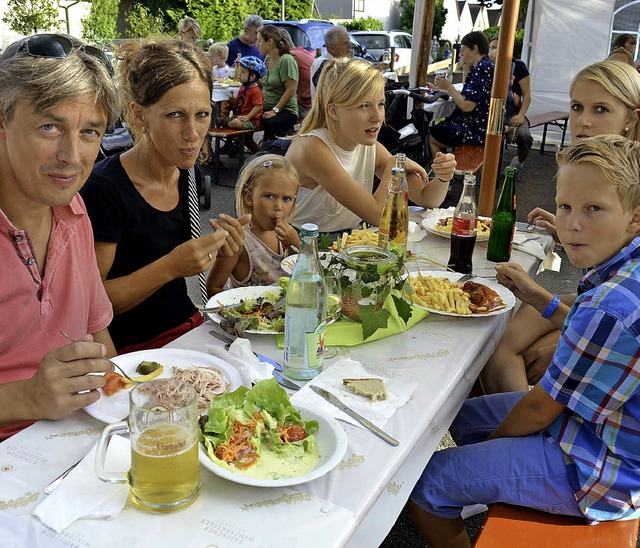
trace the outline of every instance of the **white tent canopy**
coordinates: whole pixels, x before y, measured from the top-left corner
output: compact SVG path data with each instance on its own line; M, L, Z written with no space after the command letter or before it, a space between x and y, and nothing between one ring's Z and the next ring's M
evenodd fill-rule
M532 101L528 114L533 115L551 111L569 111L569 89L572 79L579 70L588 65L606 58L609 50L614 4L613 0L529 0L522 58L528 65L531 75Z

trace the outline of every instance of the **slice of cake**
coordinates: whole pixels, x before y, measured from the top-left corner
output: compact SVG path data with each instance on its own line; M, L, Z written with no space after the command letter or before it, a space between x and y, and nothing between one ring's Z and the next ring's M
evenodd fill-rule
M387 393L385 389L383 379L379 378L343 378L343 383L349 390L358 395L370 398L372 401L383 400L387 400Z

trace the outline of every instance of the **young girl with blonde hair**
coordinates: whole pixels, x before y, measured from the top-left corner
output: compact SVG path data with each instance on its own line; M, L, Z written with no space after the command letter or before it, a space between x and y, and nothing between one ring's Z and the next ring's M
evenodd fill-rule
M299 248L300 240L296 231L287 221L293 210L299 185L297 170L284 157L274 154L259 155L248 162L243 168L236 184L236 212L241 216L251 213L251 220L248 226L244 226L245 236L244 245L231 257L218 257L208 276L207 285L210 296L224 289L243 286L269 285L277 281L279 277L286 275L280 265L289 247Z
M332 232L355 228L362 221L374 225L378 225L395 159L377 139L384 117L385 105L384 78L370 63L342 58L329 61L322 71L312 107L295 139L291 144L286 155L300 175L301 191L292 224L298 228L307 221L317 224L321 232ZM452 154L438 154L432 165L435 176L430 182L423 168L409 159L406 164L410 200L426 207L438 207L444 199L456 165ZM373 185L376 175L382 182L374 193Z

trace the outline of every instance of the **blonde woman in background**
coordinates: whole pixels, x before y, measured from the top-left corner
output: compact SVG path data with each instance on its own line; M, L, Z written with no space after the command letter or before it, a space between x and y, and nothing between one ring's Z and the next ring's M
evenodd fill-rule
M300 130L285 155L299 172L301 187L295 212L290 222L298 228L306 222L316 223L324 233L353 229L362 221L372 225L378 225L395 159L377 139L384 117L385 108L384 78L371 64L363 61L342 58L328 61L321 74L313 105ZM423 168L411 160L406 161L410 200L425 207L438 207L444 199L455 170L455 156L438 153L433 163L435 178L429 181ZM374 176L380 177L381 185L373 192Z
M180 20L178 27L179 29L179 39L195 47L197 47L202 34L202 30L196 19L189 17L187 17Z

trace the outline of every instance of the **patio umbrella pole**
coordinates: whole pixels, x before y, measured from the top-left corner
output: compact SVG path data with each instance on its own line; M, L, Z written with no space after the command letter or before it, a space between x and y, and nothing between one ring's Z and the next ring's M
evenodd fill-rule
M415 74L410 75L410 83L411 87L426 86L429 60L435 11L435 0L418 0L415 2L413 28L414 46L412 52L412 56L416 52L417 58ZM418 44L417 49L414 45Z
M484 158L478 204L478 211L479 215L491 217L493 210L496 182L499 170L500 154L501 150L506 100L511 70L513 50L520 0L504 0L502 10L500 33L494 76L484 151Z

